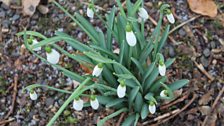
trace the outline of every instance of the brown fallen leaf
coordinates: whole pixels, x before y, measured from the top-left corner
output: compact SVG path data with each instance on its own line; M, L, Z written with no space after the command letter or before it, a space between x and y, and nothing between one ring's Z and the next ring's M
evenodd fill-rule
M214 1L215 0L187 0L190 8L193 12L203 15L211 17L215 17L217 14L217 6Z
M45 14L47 14L49 11L48 7L43 5L40 5L37 7L40 12L40 13Z
M36 10L36 8L38 5L40 1L41 0L23 0L22 3L23 7L23 11L24 15L27 15L32 16Z

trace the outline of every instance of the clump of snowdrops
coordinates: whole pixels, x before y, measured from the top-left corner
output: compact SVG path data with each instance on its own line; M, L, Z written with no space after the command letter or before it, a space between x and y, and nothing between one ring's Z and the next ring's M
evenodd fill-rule
M84 44L68 34L59 31L55 33L55 36L49 38L37 32L31 31L25 31L18 33L19 36L23 35L24 43L27 49L44 62L49 64L58 69L70 78L80 83L78 87L71 91L64 90L41 84L33 84L25 88L29 93L32 100L38 100L38 95L34 89L43 87L63 93L67 93L71 95L64 103L50 121L49 120L48 126L53 125L56 120L66 107L72 103L73 107L76 111L80 111L89 106L96 110L101 106L115 110L115 112L96 123L101 126L105 123L105 121L118 115L123 112L128 112L127 117L121 125L137 125L138 119L145 119L150 114L155 114L157 106L161 103L162 100L171 100L173 97L173 92L187 84L188 80L185 79L176 81L170 84L166 83L167 78L166 73L166 69L173 63L175 59L165 59L163 55L160 52L166 41L169 33L170 25L176 22L170 10L170 6L167 4L161 4L159 12L160 14L158 23L153 32L146 31L144 26L149 17L147 11L144 7L143 1L139 0L135 3L131 3L130 0L126 0L126 11L122 6L119 0L115 0L118 6L114 6L105 16L102 16L97 13L94 4L90 3L86 11L87 18L85 18L81 15L79 13L71 14L58 3L54 1L54 4L67 14L74 22L78 26L88 35L89 40L88 44ZM87 69L92 70L91 74L85 73L80 74L68 70L57 64L59 63L61 54L65 55L71 59L76 61ZM71 54L55 43L63 41L69 45L75 50L79 52ZM104 25L106 30L94 27L89 21L91 19L96 19L96 17L100 19ZM41 50L46 53L46 58L40 56L37 52ZM83 97L89 97L89 103L84 103ZM164 15L169 22L162 23ZM149 33L149 35L145 37L145 32Z

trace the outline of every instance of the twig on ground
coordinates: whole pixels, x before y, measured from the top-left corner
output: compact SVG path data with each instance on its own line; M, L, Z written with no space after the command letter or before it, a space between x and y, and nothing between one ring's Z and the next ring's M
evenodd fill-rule
M195 60L193 60L198 69L204 74L212 81L214 80L214 77L207 72L204 68L202 64L198 64Z
M126 112L123 112L120 117L116 125L116 126L120 126L121 123L124 117L125 113Z
M10 122L15 120L15 118L10 118L12 119L4 120L0 121L0 124L1 126L6 124Z
M187 92L183 93L183 96L178 99L175 100L167 104L161 106L160 109L161 110L168 108L171 106L172 106L180 102L181 102L187 98L188 98L189 94L189 92Z
M184 22L183 22L175 27L171 30L170 30L169 34L173 33L175 31L188 23L191 22L200 17L200 15L196 16L195 16L188 20Z
M152 120L144 122L143 125L150 125L148 124L156 121L158 122L154 124L149 124L152 125L158 125L163 123L171 119L172 118L173 118L180 113L186 109L188 108L186 107L189 107L193 102L196 98L196 94L193 94L193 97L191 99L188 103L189 104L187 104L181 109L177 109L171 112L166 113ZM167 117L169 118L166 118Z
M14 77L14 85L13 83L14 86L13 91L13 95L12 104L10 110L5 117L6 120L12 113L13 113L15 104L16 103L17 89L18 81L18 77L17 73Z
M221 97L224 92L224 88L223 86L222 90L220 90L218 95L215 100L212 106L212 111L210 112L212 112L217 104ZM202 124L202 126L205 126L209 117L209 115L207 115L204 120Z

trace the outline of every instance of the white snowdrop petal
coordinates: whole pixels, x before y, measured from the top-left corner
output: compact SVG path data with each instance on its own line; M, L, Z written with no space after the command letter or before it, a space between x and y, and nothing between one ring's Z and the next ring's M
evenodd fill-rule
M126 90L126 86L123 86L123 88L120 84L117 89L117 94L119 98L123 98L125 96Z
M149 107L148 108L150 113L153 114L156 112L156 106L154 105L149 105Z
M175 23L175 19L172 13L168 14L166 16L168 20L171 24L174 24Z
M160 96L163 97L167 97L166 94L166 90L162 90L160 93Z
M91 107L96 110L97 109L99 108L99 103L97 98L94 99L96 100L90 100Z
M135 34L134 35L133 31L129 31L131 32L126 32L126 40L130 47L131 46L135 46L137 42Z
M165 76L166 71L166 67L165 64L163 65L159 65L159 69L158 67L159 71L159 72L161 76Z
M98 65L96 65L93 70L92 75L92 76L96 76L96 77L100 76L101 72L102 74L103 68L99 68Z
M87 10L87 15L89 18L93 18L94 17L94 13L93 9L92 9L88 7Z
M35 38L32 42L32 45L30 46L33 46L39 43L38 42ZM39 47L35 48L32 50L37 51L41 50L41 47Z
M37 100L38 97L35 91L34 90L32 94L30 91L30 96L31 100Z
M83 107L83 100L81 99L77 100L74 100L73 103L73 108L77 111L81 111Z
M59 52L58 52L54 49L52 49L50 53L46 53L47 57L47 61L51 63L52 64L57 64L59 62L60 56Z
M143 21L146 21L148 18L149 17L147 11L143 8L139 8L139 12L138 13L139 17L143 19Z

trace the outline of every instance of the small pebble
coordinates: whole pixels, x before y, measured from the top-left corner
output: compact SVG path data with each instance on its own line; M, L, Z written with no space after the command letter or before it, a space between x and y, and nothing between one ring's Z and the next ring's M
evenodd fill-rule
M209 57L211 52L208 48L207 48L203 50L203 53L205 57Z

